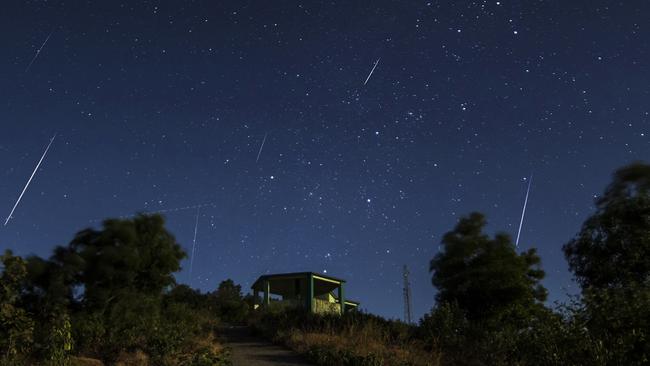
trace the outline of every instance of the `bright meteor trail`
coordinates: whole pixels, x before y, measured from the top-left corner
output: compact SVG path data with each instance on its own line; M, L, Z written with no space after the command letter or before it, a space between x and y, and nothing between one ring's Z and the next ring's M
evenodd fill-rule
M27 189L39 167L46 155L55 138L56 138L56 133L51 139L44 152L37 164L25 186L22 191L11 211L7 217L4 226L6 226L11 218L15 210Z
M531 185L532 181L532 173L529 179L529 180L527 189L524 203L522 212L518 231L516 239L516 247L518 247L519 240L525 214L526 210L527 203L529 195Z
M192 248L190 262L190 270L189 274L190 278L190 284L192 280L193 266L194 255L195 253L196 239L199 219L200 205L197 209L195 225L194 232Z
M267 137L268 133L266 133L264 137L258 152L256 160L256 164L258 162L263 148L264 146L265 141Z
M41 51L50 38L53 32L53 31L49 33L49 34L38 50L37 49L36 53L25 70L25 72L27 72L38 57L39 56Z
M380 59L381 58L377 59L367 78L364 83L364 85L366 85L372 75L380 60Z

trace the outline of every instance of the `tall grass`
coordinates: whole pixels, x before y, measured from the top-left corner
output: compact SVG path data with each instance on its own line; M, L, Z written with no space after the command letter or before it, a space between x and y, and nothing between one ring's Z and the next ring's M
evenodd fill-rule
M318 365L330 366L369 366L390 365L435 366L440 364L440 358L436 351L426 349L421 341L416 338L418 327L360 312L353 312L342 315L321 315L311 314L299 309L288 309L284 311L260 312L250 319L254 329L277 342L281 343L306 356Z

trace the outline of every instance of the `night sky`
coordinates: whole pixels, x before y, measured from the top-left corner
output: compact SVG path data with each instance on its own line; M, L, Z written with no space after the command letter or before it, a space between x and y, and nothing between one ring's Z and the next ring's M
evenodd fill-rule
M529 177L533 177L519 249L539 248L552 303L576 291L560 247L579 230L617 167L650 157L650 3L643 1L551 0L449 1L128 1L10 1L2 1L0 28L0 210L3 224L51 138L55 139L8 224L0 227L0 250L10 248L20 255L50 256L54 246L67 244L77 230L99 225L104 218L160 211L166 216L168 227L187 251L191 253L198 207L195 258L191 277L187 258L177 281L205 290L213 290L222 279L231 278L247 289L260 274L301 271L322 272L349 280L346 293L368 311L390 317L402 317L402 265L411 270L414 315L420 316L435 304L428 263L439 249L441 235L452 229L460 216L476 210L487 214L490 233L502 230L516 236Z

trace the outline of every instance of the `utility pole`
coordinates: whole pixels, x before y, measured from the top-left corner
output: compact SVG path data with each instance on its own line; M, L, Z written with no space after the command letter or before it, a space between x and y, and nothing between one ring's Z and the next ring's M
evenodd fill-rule
M409 278L409 273L408 269L405 264L403 267L403 282L404 282L403 286L404 308L404 321L408 324L412 323L411 314L411 294Z

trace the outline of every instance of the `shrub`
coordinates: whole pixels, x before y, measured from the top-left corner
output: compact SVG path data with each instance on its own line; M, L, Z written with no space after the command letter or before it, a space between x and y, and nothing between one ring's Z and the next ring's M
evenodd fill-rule
M42 344L40 345L42 357L46 361L48 365L57 366L69 365L69 359L73 346L73 340L71 326L70 317L65 309L60 309L59 313L52 313L47 321L44 325L44 329L42 337Z
M416 339L416 327L397 321L386 320L380 317L360 312L347 313L342 316L331 314L312 314L299 309L287 309L283 311L256 311L250 321L254 330L269 338L286 345L298 352L303 354L318 365L366 366L383 365L438 365L438 357L435 351L425 349L422 342Z
M2 273L0 277L0 364L13 365L21 363L32 351L34 336L34 321L30 315L21 307L19 302L21 293L27 273L25 262L21 257L13 256L12 251L6 251L4 255L0 256L0 260L2 263Z
M605 365L604 347L601 342L595 339L587 330L579 315L580 308L575 305L560 307L556 313L542 307L532 311L528 308L514 307L505 312L503 316L483 321L469 321L463 312L455 304L441 304L435 308L420 321L419 334L427 346L441 351L443 364L484 365Z
M216 351L208 347L202 347L190 354L187 358L179 360L178 365L185 366L228 366L232 365L230 360L229 353L224 351Z

